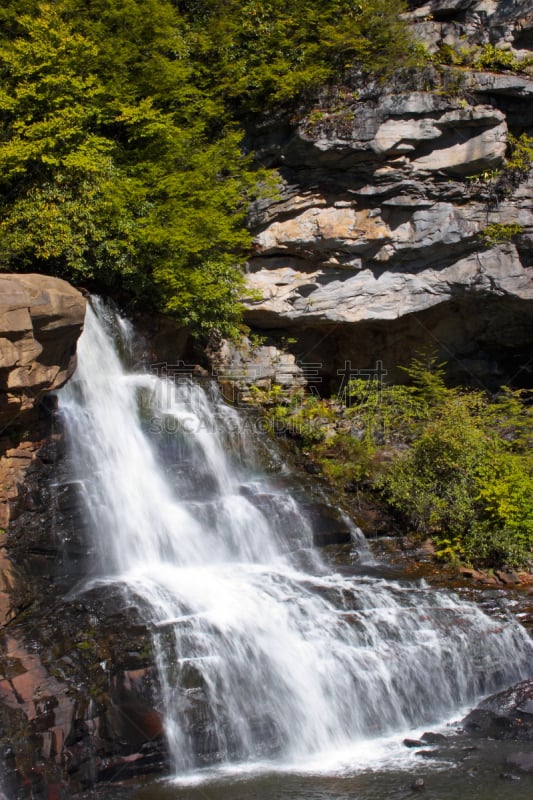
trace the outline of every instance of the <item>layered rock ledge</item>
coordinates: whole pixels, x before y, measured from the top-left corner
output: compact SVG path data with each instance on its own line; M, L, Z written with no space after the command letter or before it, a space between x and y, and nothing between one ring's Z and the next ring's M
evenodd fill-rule
M530 331L533 320L533 276L531 247L533 240L532 172L513 173L509 165L513 141L533 130L533 81L527 74L495 73L447 67L431 67L394 77L388 84L366 83L355 75L350 85L324 91L302 117L266 123L250 133L250 145L263 163L279 171L279 196L254 210L255 250L247 268L252 299L247 301L246 321L261 331L289 331L298 338L298 357L323 363L324 372L333 376L346 359L367 368L379 357L390 371L423 344L434 343L462 380L509 379L519 371L522 384L533 380L528 361ZM423 27L441 33L444 25L480 44L486 39L466 24L466 12L502 17L497 40L503 45L521 32L519 55L523 56L530 45L523 18L516 12L503 14L504 3L451 3L429 4L425 12L442 16ZM457 21L444 23L446 8ZM493 225L500 236L483 236ZM415 29L423 25L419 13Z

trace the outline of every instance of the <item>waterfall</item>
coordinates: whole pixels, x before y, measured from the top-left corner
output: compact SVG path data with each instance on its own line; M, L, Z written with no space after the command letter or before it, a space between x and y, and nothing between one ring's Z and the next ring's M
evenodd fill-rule
M127 351L132 332L126 323L114 320L97 305L97 314L89 307L84 332L79 343L77 372L59 397L67 427L76 477L83 487L99 557L95 575L121 584L147 608L162 689L168 745L176 773L186 773L206 763L228 763L266 759L293 762L445 718L489 692L525 676L532 649L526 633L516 623L490 619L476 607L420 583L392 582L371 574L342 575L329 570L312 548L312 532L303 507L294 498L289 484L260 468L245 418L223 402L214 387L123 368L116 339Z

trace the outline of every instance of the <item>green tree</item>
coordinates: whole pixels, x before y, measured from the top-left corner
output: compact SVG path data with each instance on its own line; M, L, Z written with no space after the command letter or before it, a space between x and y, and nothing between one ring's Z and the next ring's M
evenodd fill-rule
M0 48L0 60L3 76L0 98L2 145L0 149L0 185L2 192L0 227L2 238L1 261L3 268L28 269L45 268L54 261L53 271L68 274L76 271L87 272L86 255L88 241L97 247L102 241L101 221L106 215L110 202L108 188L113 178L113 142L97 132L103 88L100 81L90 70L96 47L83 36L74 33L52 6L42 6L37 16L23 15L19 21L21 34Z
M190 80L192 66L178 56L186 46L175 11L163 0L117 3L94 23L81 6L67 0L52 5L42 4L17 20L17 33L1 41L0 61L3 77L0 99L0 120L2 135L0 192L1 268L44 271L106 290L126 291L173 313L200 331L215 326L231 334L239 315L238 295L243 281L239 263L250 241L243 222L249 200L256 180L240 147L241 135L223 119L215 118L214 105L204 101Z
M415 394L431 406L437 406L448 401L454 390L447 389L445 381L445 372L446 362L439 361L437 352L430 347L414 356L407 367L399 367L408 375Z
M354 68L372 74L388 74L400 64L407 66L416 62L416 49L400 13L406 9L403 0L262 0L198 0L193 3L179 2L190 21L206 85L211 86L216 82L216 88L232 105L239 115L255 112L269 106L293 100L309 90L315 90L327 81L343 81Z
M473 409L469 396L454 397L442 410L438 417L430 421L408 451L395 460L383 480L384 487L392 505L407 516L412 526L423 534L443 537L463 535L475 518L473 499L477 491L477 472L480 465L492 454L493 444L490 438L480 429L475 404Z

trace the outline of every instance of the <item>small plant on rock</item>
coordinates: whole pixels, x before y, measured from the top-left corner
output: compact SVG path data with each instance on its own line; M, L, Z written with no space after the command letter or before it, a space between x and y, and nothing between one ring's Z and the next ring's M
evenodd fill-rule
M516 223L509 224L493 223L489 223L479 234L479 238L483 245L490 247L512 241L517 236L523 233L523 226Z

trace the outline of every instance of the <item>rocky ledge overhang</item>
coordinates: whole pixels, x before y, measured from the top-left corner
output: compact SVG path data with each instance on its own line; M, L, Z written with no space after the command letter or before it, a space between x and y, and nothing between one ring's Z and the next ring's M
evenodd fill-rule
M246 302L246 321L256 329L297 331L301 352L326 363L334 375L337 364L358 354L361 367L382 356L392 365L405 362L405 355L429 341L439 346L442 354L462 359L463 377L505 372L501 363L513 361L511 372L521 369L530 344L533 315L533 207L532 196L533 174L512 175L506 166L510 137L533 132L533 80L527 75L429 67L396 76L385 85L362 83L355 76L352 85L324 91L310 110L291 121L266 121L251 133L249 141L261 162L278 170L281 179L278 198L258 204L253 217L255 244L246 275L252 298ZM473 19L487 3L455 2L426 4L442 16L429 24L416 12L431 47L439 40L472 36ZM505 3L490 4L504 46L519 37L522 58L529 41L523 3L511 13ZM495 223L502 235L487 239L482 233ZM463 22L444 22L445 7L457 17L463 16ZM318 344L330 331L329 346Z

